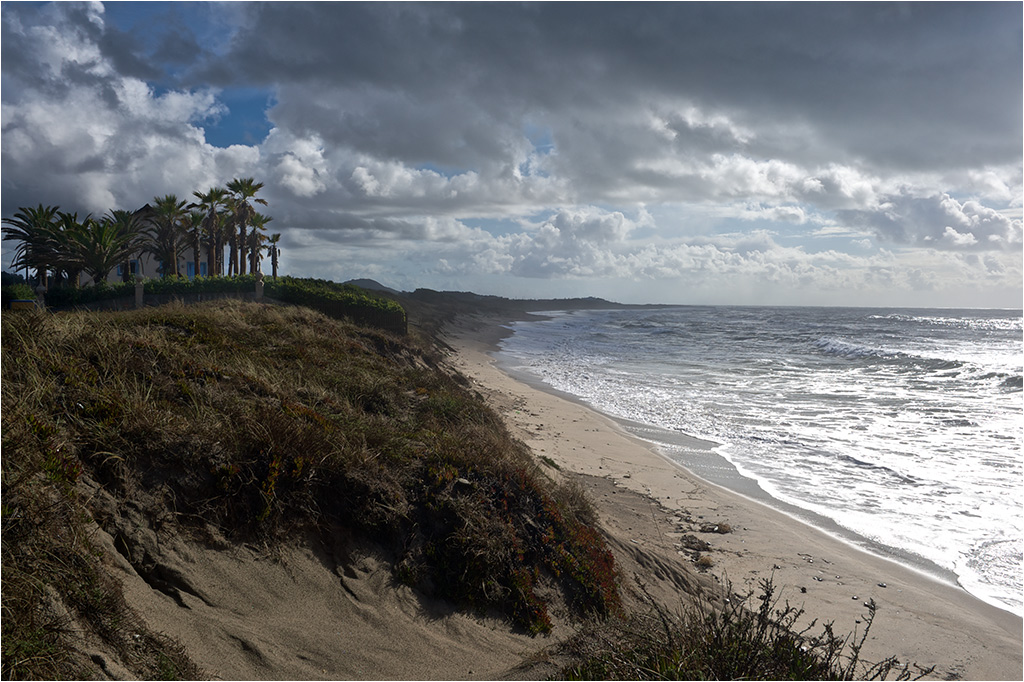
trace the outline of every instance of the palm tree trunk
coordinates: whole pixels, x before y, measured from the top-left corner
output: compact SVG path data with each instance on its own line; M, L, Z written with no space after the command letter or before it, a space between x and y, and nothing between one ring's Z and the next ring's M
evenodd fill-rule
M192 246L193 250L194 272L194 277L199 277L201 273L200 264L201 260L200 253L200 241L199 227L195 226L193 233Z
M208 267L208 275L212 276L216 274L215 261L216 246L214 236L211 234L207 236L205 247L206 247L206 256Z
M247 246L246 238L247 234L245 223L241 223L239 226L239 264L240 272L239 274L244 275L246 274Z

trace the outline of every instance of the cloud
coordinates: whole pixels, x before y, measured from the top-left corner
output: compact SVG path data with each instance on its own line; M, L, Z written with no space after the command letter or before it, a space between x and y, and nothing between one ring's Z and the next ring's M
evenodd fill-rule
M428 119L445 126L429 113L446 101L470 105L472 115L499 122L516 119L527 105L555 113L577 105L579 110L608 109L611 102L669 99L696 104L701 112L688 118L686 108L673 117L658 107L666 128L689 134L698 131L735 143L748 139L763 120L810 122L843 162L868 157L878 164L920 168L972 160L1014 159L1019 148L1021 103L1015 88L1002 88L1021 73L1020 7L916 5L901 13L886 5L822 5L797 8L771 4L747 5L596 6L587 11L550 4L526 8L513 5L334 5L261 3L251 7L251 23L235 37L229 57L231 71L247 79L275 83L326 84L337 91L391 93L428 107ZM711 115L699 102L713 103Z
M925 245L940 248L1019 251L1024 243L1022 221L973 200L961 202L944 193L927 196L917 196L907 192L882 197L879 211L853 210L839 211L840 219L855 225L870 229L880 240L903 245Z
M305 138L297 138L288 132L276 128L271 130L261 147L261 153L265 158L265 165L272 171L268 181L279 185L297 197L307 199L325 191L330 180L328 163L324 155L325 151L323 142L317 135L311 135Z
M502 264L507 272L516 276L553 278L564 277L590 277L615 276L619 274L617 251L624 247L624 241L638 224L619 212L609 212L588 206L560 210L529 231L500 238L488 249L495 254L503 254L495 262Z
M978 241L974 235L970 233L959 233L952 227L946 226L942 236L942 240L956 247L969 246L975 245Z
M857 255L836 250L812 252L800 247L781 246L767 231L664 244L632 244L628 238L599 245L573 239L573 231L564 232L556 226L560 217L553 216L527 232L499 236L461 226L448 226L457 239L446 241L387 243L387 252L407 263L398 279L420 286L434 277L476 278L492 276L538 281L589 282L595 288L601 280L624 283L618 291L620 296L627 283L656 283L646 288L646 300L673 301L673 292L685 292L691 299L726 301L742 292L760 302L780 302L800 291L804 303L826 303L853 291L876 298L883 297L890 304L915 304L921 291L933 296L962 297L965 292L980 292L992 287L1012 291L1022 275L1020 259L1014 254L1001 252L984 255L957 254L935 249L902 252L872 249L870 243L860 245ZM358 250L353 250L333 264L348 272L362 272L365 266L358 262Z
M675 277L708 291L734 281L837 291L887 281L932 288L942 286L928 277L941 266L1003 280L1018 271L1022 241L1020 7L1012 4L776 4L684 3L563 5L363 3L288 3L170 4L155 17L123 21L132 6L4 4L2 17L4 209L41 202L87 212L139 205L161 193L188 194L242 175L260 179L292 264L333 270L339 263L379 274L382 261L423 276L499 275L542 281L607 277L659 281ZM267 94L270 133L249 145L216 146L205 131L232 116L225 91ZM975 256L975 260L937 259L938 254Z
M156 194L173 193L187 197L193 189L219 183L252 167L259 155L256 149L237 147L219 148L206 144L201 123L223 112L214 90L157 92L141 78L120 74L116 64L96 45L104 27L102 8L93 6L52 9L52 24L23 23L17 15L9 16L5 5L4 24L5 54L8 36L19 46L41 46L41 57L32 64L20 63L17 82L10 91L4 87L2 156L5 173L2 202L6 206L56 202L66 209L100 213L114 207L135 208Z

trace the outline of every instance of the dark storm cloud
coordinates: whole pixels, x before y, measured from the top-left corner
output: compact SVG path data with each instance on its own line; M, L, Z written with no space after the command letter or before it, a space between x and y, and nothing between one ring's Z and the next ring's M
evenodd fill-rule
M231 77L267 83L320 83L352 99L360 94L401 93L410 107L435 108L438 101L453 98L473 113L513 125L527 112L586 111L589 107L677 96L731 112L739 123L794 119L811 123L830 152L887 166L926 168L934 165L1013 162L1021 145L1019 87L1006 87L1021 80L1021 6L1013 3L810 4L734 3L604 3L582 6L576 3L511 4L259 3L251 6L251 22L235 36L228 59ZM351 120L337 134L364 132ZM462 124L462 117L449 119L451 128Z

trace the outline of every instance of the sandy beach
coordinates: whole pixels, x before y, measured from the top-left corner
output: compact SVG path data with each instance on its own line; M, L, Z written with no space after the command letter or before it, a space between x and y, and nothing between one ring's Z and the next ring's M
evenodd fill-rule
M500 370L491 354L508 331L504 320L492 318L465 318L449 329L446 339L453 349L452 364L476 382L476 388L539 457L548 458L563 471L582 475L596 502L625 574L629 571L630 546L646 549L666 562L692 566L691 554L681 547L682 536L695 535L712 546L705 554L714 564L700 577L731 585L735 593L755 592L762 580L771 577L782 600L805 610L806 620L833 621L836 633L861 632L868 599L878 604L877 616L861 656L873 662L890 655L924 666L935 666L934 677L942 679L1002 680L1022 678L1022 618L977 599L959 587L860 548L760 502L703 479L660 455L651 444L630 434L618 422L575 401L532 386ZM622 495L644 500L632 516L624 512ZM729 533L699 532L700 525L730 526ZM670 602L673 580L665 580L658 597ZM654 575L677 574L670 565L653 568ZM689 444L697 455L709 445L696 439ZM652 566L637 569L651 574Z

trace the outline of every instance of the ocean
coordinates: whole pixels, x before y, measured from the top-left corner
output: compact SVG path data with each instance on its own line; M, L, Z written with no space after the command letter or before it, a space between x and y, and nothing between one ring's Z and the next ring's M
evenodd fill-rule
M1022 380L1024 353L1021 311L983 310L686 306L544 313L544 319L514 323L498 354L499 363L636 427L633 431L654 442L663 454L691 468L687 449L674 444L670 434L681 433L716 442L716 452L771 499L831 522L864 547L919 567L929 566L991 604L1023 615L1024 465L1022 458Z

